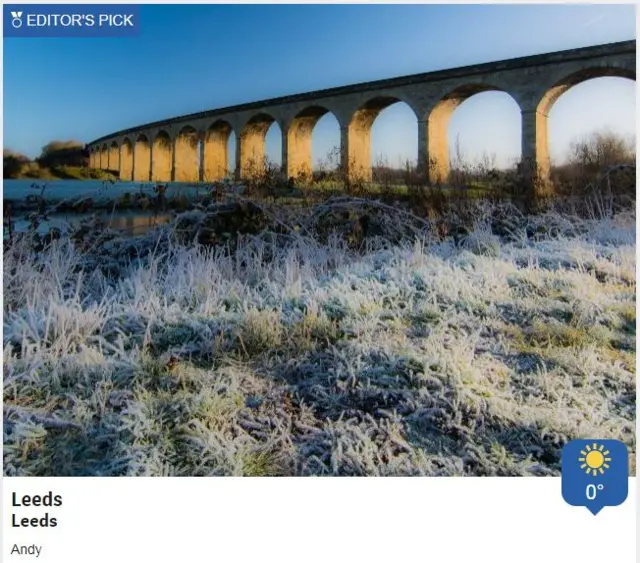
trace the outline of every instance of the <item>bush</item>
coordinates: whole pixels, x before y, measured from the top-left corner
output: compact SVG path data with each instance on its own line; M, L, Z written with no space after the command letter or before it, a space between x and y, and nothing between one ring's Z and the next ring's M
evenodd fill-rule
M70 140L72 141L52 141L43 147L41 155L37 160L40 166L50 168L64 166L69 166L84 167L88 166L88 154L85 150L84 146L81 142Z
M570 151L569 164L589 174L598 173L607 168L621 164L635 165L635 141L631 139L626 139L612 132L605 131L603 132L596 132L581 140L572 142Z
M636 183L635 164L635 143L633 139L626 139L611 132L596 132L585 138L572 143L569 156L565 164L552 169L551 179L555 185L558 195L574 196L584 201L597 199L600 205L606 202L609 206L621 203L627 204L631 200L635 200Z
M5 149L3 152L3 178L17 178L22 173L23 169L29 162L29 158L23 154L15 152L9 149Z
M3 178L8 179L13 178L17 178L20 174L22 170L24 163L17 158L13 156L3 158Z

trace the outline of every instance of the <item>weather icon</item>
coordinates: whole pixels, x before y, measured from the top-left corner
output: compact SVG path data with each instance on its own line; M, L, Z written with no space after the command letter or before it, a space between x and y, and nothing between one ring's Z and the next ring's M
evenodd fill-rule
M629 466L629 453L625 444L621 441L610 439L585 439L569 441L563 448L561 462L562 488L562 496L567 503L574 506L584 506L595 515L605 506L616 506L622 504L628 495Z
M610 468L609 462L611 462L611 458L606 456L610 455L610 451L605 449L604 445L594 442L592 445L586 445L584 450L580 450L581 457L579 457L577 461L581 462L580 468L584 470L586 474L595 476L604 474L605 470Z

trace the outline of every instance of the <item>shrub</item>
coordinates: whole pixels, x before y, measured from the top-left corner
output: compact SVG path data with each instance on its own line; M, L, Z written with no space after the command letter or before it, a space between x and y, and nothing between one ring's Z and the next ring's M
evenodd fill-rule
M69 140L71 141L53 141L44 146L40 155L37 160L41 167L76 166L84 167L88 165L88 156L83 144L77 141Z
M29 158L23 154L15 152L9 149L5 149L3 152L3 178L9 179L18 177L29 162Z
M585 138L573 141L567 163L553 168L551 177L558 194L562 196L574 196L584 201L577 201L578 205L586 203L599 205L600 209L604 205L614 205L620 203L622 199L635 201L636 180L635 167L635 142L610 132L596 132Z

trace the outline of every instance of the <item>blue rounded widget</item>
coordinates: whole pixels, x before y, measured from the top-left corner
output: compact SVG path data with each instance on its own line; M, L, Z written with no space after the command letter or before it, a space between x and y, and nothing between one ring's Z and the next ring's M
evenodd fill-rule
M562 487L562 496L567 503L574 506L584 506L595 515L605 506L616 506L622 504L628 495L629 460L627 448L623 442L616 440L585 439L587 440L572 440L565 445L562 451L561 473Z

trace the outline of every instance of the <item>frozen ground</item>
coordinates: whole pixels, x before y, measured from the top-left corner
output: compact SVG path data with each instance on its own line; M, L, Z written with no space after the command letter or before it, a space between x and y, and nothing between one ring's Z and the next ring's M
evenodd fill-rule
M462 241L429 236L395 246L372 245L362 253L353 252L336 236L323 243L300 237L273 248L265 239L245 238L233 255L184 247L170 240L150 242L153 253L141 262L126 259L125 244L110 243L110 253L90 266L74 247L63 242L36 259L20 247L4 255L4 466L6 475L559 475L560 449L571 438L621 438L635 457L635 216L588 222L563 216L531 217L537 236L523 227L501 240L482 222ZM99 265L116 264L119 275L110 278Z

